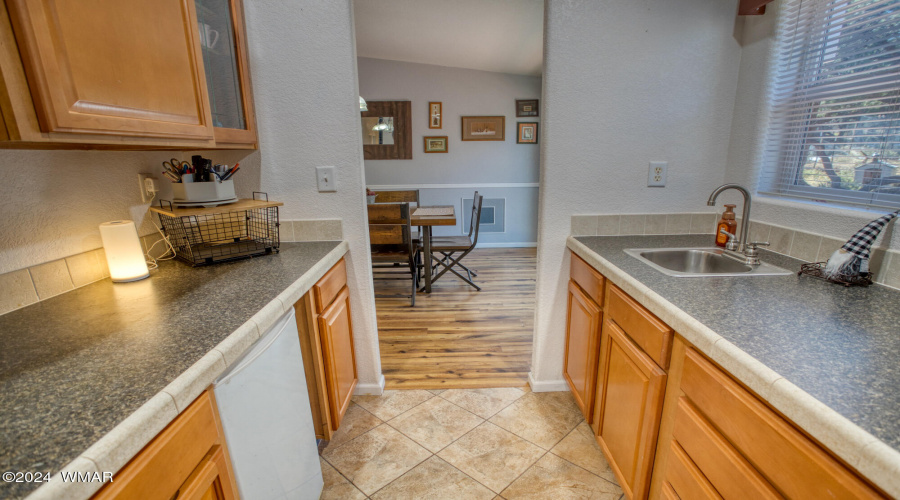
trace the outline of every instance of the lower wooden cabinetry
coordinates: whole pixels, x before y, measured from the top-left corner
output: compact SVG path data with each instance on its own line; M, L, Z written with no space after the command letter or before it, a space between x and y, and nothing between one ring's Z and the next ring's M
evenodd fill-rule
M341 259L295 306L305 372L316 435L318 439L330 440L333 434L337 430L348 407L358 380L356 368L349 291L347 284L345 260Z
M628 498L644 498L648 490L665 387L666 373L646 354L612 321L608 320L604 323L601 350L601 383L599 389L597 420L597 439Z
M184 499L229 500L238 498L236 485L213 393L208 390L202 394L121 470L115 475L113 480L94 496L94 500L127 499L169 500L173 498Z
M579 406L592 403L584 393L596 372L596 390L592 410L585 411L597 440L627 499L728 499L831 498L838 499L885 498L883 494L685 341L634 299L593 270L585 270L586 263L574 256L568 295L565 377ZM592 333L602 319L599 356L591 357Z

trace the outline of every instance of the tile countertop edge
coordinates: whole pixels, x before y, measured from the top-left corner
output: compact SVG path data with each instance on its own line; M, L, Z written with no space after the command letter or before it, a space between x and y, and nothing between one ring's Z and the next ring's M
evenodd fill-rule
M255 315L189 368L71 462L64 467L62 471L118 472L170 423L223 372L266 331L335 264L349 251L349 243L344 240ZM25 500L39 500L64 498L68 500L81 499L87 500L104 486L105 482L62 482L58 472L51 480L29 494Z
M813 397L722 337L574 238L570 236L567 240L567 247L666 323L708 357L716 362L759 396L856 470L890 495L900 498L900 453Z

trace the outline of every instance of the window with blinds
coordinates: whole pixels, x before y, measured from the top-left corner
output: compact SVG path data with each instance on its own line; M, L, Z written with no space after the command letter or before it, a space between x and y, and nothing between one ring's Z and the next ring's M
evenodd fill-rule
M872 207L900 208L900 0L786 0L783 5L771 91L771 111L759 191L777 195Z

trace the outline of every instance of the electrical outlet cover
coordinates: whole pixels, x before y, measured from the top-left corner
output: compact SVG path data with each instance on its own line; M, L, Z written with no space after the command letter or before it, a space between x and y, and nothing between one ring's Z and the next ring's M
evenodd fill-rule
M159 190L159 188L156 182L156 178L153 174L145 173L139 173L139 189L141 196L142 203L147 203L152 202ZM148 186L148 180L150 181Z
M665 187L667 178L667 161L651 161L649 165L648 178L648 187Z

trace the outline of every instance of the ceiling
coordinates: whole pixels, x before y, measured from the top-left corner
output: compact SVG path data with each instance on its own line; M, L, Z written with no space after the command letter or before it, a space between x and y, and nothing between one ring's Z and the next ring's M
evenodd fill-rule
M540 75L542 70L543 50L543 0L354 0L357 50L357 56L526 75Z

